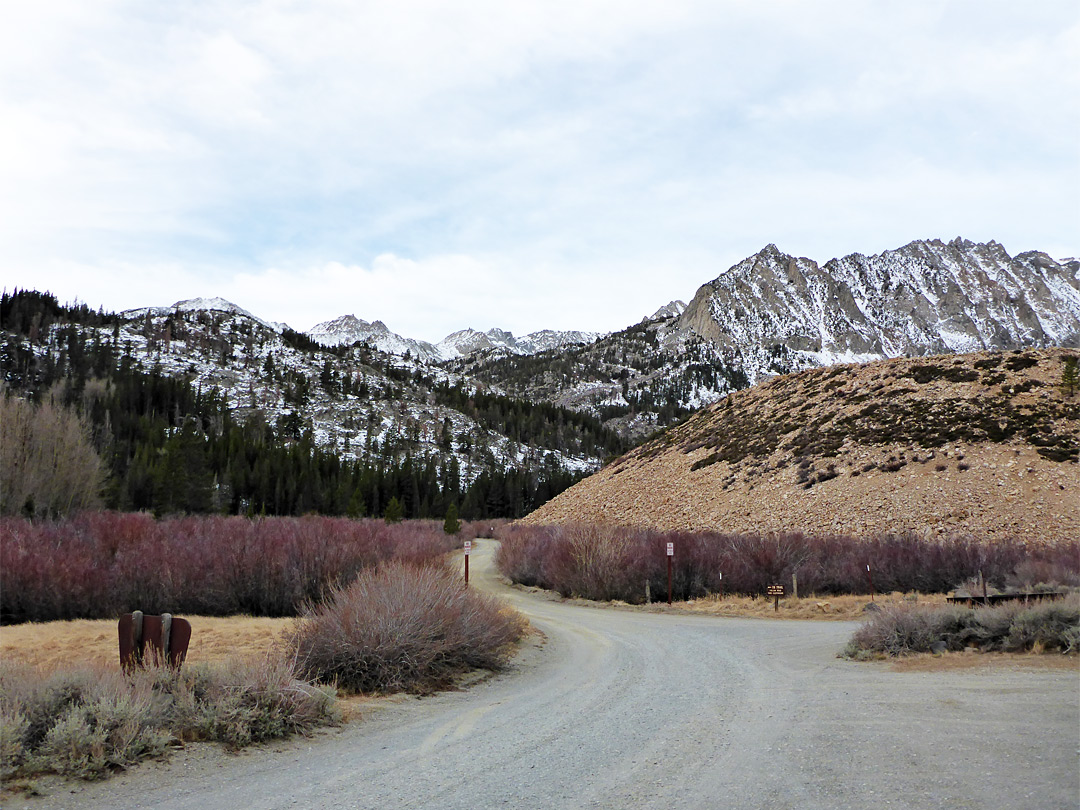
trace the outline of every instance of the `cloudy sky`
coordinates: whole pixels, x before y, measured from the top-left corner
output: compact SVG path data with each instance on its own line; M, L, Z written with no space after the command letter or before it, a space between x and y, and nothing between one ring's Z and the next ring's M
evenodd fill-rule
M1080 8L1074 0L905 2L738 0L455 0L281 0L156 2L121 0L38 0L7 4L0 33L0 286L47 288L62 298L118 309L220 295L260 315L302 329L345 313L383 321L401 334L435 341L455 329L502 327L520 334L542 328L619 329L696 288L767 244L821 261L851 252L876 253L919 238L998 240L1013 254L1034 248L1058 257L1080 254Z

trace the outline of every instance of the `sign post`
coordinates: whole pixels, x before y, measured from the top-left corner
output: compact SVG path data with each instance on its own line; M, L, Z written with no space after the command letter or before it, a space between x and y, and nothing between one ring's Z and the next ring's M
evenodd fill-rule
M775 597L774 606L774 612L778 612L779 601L780 597L784 595L784 586L781 584L768 585L767 591L768 595Z
M868 575L870 591L871 601L874 602L874 589L872 577L871 568L867 563L866 568Z
M668 584L668 605L672 606L672 567L674 551L674 543L669 541L666 545L667 564Z
M722 602L723 596L723 589L722 572L719 572L719 587L720 585L719 597Z
M472 544L471 540L466 540L464 543L464 576L465 584L468 585L469 581L469 560L471 552L471 548Z

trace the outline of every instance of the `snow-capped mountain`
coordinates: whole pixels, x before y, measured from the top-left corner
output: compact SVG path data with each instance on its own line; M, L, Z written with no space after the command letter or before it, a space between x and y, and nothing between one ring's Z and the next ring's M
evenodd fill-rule
M439 350L429 342L406 338L392 331L381 321L368 322L349 314L319 324L308 330L307 335L325 346L351 345L359 341L367 342L379 350L391 354L404 355L407 351L412 356L428 361L440 360Z
M527 365L501 356L469 358L448 366L518 396L550 401L601 416L626 435L641 436L681 415L771 375L831 364L904 356L1053 345L1080 346L1080 261L1055 261L1044 253L1028 252L1011 258L998 243L979 244L959 239L952 242L920 241L871 257L855 254L820 265L809 259L788 256L771 244L705 285L679 315L679 301L662 308L650 319L587 345L535 356Z
M540 330L517 339L510 331L494 329L482 333L472 329L465 329L450 334L435 346L443 360L455 359L486 350L502 350L513 354L528 355L572 345L592 343L600 337L600 333L573 331Z
M683 314L687 308L687 304L680 300L675 300L660 308L650 316L645 319L646 321L661 320L679 316Z
M267 328L280 333L287 325L268 321L254 315L248 311L225 299L218 297L207 298L199 297L179 301L168 307L144 307L123 311L120 315L126 319L147 318L145 317L158 318L180 313L205 312L216 312L231 315L239 315L252 320Z
M69 323L37 314L31 340L28 326L0 325L0 379L15 388L34 386L37 370L63 368L71 345L107 347L110 359L131 370L185 380L196 390L220 398L239 423L251 419L295 440L309 433L314 444L347 459L364 458L397 465L408 457L422 470L430 465L466 486L487 470L524 470L541 475L570 475L593 471L621 440L594 422L586 425L576 413L544 411L543 419L528 419L527 413L540 403L518 403L503 397L497 389L442 368L429 343L426 360L415 341L393 342L394 335L379 321L354 336L345 332L361 321L350 316L339 320L339 330L327 329L323 335L340 338L332 348L280 324L271 323L224 299L191 299L166 307L146 307ZM512 411L515 418L529 422L508 431L504 414ZM19 301L25 307L40 307L47 294Z
M382 321L367 322L349 314L313 327L306 335L329 349L307 347L297 334L220 298L202 298L124 312L120 346L126 345L146 363L222 390L237 409L260 409L276 420L296 411L311 422L321 442L355 454L358 447L411 435L419 448L444 444L447 431L467 446L488 445L498 464L533 452L459 411L446 390L438 407L431 406L433 392L445 385L508 395L531 403L548 402L593 415L625 437L638 437L770 375L824 365L901 356L1056 345L1080 347L1080 260L1056 261L1044 253L1028 252L1012 257L996 242L981 244L959 239L919 241L873 256L853 254L824 263L791 256L771 244L702 286L688 305L675 300L629 328L612 334L543 330L519 338L505 330L460 330L433 344L396 335ZM599 456L568 453L559 462L579 469L599 463ZM346 392L366 389L366 398Z
M514 354L525 355L576 344L591 343L601 335L593 332L541 330L518 339L507 330L493 329L483 332L468 328L452 333L436 344L404 337L392 331L381 321L368 322L349 314L318 324L307 332L308 336L325 346L351 345L359 341L367 342L379 350L391 354L404 355L407 350L411 356L429 362L457 359L480 351L500 350Z
M728 362L741 368L752 382L767 374L841 362L1031 346L1080 346L1080 262L1057 262L1044 253L1026 252L1012 258L997 242L979 244L957 238L947 244L939 240L919 241L869 257L857 253L819 265L811 259L789 256L771 244L700 288L678 322L679 332L697 334L718 347Z

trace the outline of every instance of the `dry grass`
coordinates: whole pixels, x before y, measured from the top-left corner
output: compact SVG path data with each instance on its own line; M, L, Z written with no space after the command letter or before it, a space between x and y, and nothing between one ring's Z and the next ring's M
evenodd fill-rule
M45 671L51 671L62 665L81 664L97 666L119 666L117 621L113 620L75 620L24 624L0 627L0 659L24 662ZM185 616L192 624L192 635L187 659L188 663L219 663L231 658L251 659L265 655L293 627L294 619L239 616L221 617Z
M691 613L722 616L817 620L835 620L850 621L864 619L867 615L865 608L871 601L868 595L848 595L821 597L810 596L803 598L781 597L778 611L774 611L774 599L762 596L755 599L743 596L711 596L699 599L674 603L672 609ZM895 592L890 594L876 594L873 603L882 607L889 605L945 605L945 595L907 594Z
M891 670L899 672L932 672L973 670L1006 666L1021 669L1042 669L1067 670L1080 673L1080 656L1072 655L1062 655L1056 652L1004 653L966 651L936 655L927 653L918 654L898 659L889 659L888 664Z

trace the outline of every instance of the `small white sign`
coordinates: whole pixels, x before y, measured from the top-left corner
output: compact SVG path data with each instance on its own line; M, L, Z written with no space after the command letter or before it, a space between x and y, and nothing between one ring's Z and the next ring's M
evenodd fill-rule
M674 556L674 543L669 541L666 545L666 550L667 556Z
M464 543L464 552L466 556L470 555L471 550L472 546L472 542L467 539Z

